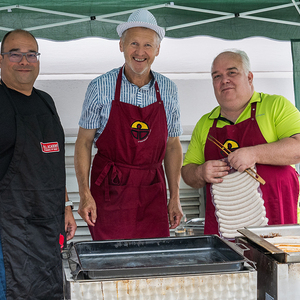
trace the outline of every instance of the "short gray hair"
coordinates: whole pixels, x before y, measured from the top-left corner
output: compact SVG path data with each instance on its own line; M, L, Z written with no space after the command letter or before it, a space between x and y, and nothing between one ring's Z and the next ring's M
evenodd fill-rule
M250 60L248 56L244 51L237 49L228 49L230 50L226 50L218 54L213 61L212 66L212 68L215 61L215 59L220 55L226 53L232 53L240 56L240 57L242 61L243 68L247 76L251 69L250 64Z

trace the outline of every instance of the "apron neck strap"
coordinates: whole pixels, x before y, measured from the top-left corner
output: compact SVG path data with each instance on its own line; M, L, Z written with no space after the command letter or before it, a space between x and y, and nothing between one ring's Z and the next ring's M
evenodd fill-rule
M156 94L157 102L160 103L162 102L159 89L157 81L155 79L155 88Z
M119 102L120 100L121 83L122 81L122 74L124 66L122 66L118 74L116 85L115 94L114 100L118 101Z
M251 118L252 120L255 119L256 111L256 106L257 102L253 102L251 105Z

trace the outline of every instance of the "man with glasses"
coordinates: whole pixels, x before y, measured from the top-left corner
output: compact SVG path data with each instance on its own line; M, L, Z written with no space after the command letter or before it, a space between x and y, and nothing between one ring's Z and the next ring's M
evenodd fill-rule
M2 248L0 246L0 299L63 299L63 286L62 265L60 253L66 241L73 237L76 229L76 225L66 193L64 156L64 133L52 98L45 92L32 88L39 73L39 57L37 40L28 32L23 30L14 30L6 34L2 40L0 62L1 71L0 100L1 105L0 116L0 232Z

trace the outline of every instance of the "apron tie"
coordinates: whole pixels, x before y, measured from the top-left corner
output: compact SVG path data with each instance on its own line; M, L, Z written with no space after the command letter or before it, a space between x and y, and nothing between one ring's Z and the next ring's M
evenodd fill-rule
M122 174L121 172L116 166L114 162L111 161L107 163L102 171L98 177L95 183L96 185L100 186L104 180L105 186L105 201L110 201L109 192L109 187L108 174L111 169L112 169L112 173L111 178L114 183L118 183L116 181L120 182L122 178Z

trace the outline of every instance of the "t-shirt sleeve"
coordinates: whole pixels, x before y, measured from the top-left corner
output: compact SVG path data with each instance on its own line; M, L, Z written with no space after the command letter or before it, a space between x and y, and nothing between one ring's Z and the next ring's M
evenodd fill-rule
M278 107L276 107L276 111L275 124L276 129L278 138L281 139L287 137L289 137L295 134L300 133L300 113L296 107L289 101L285 98L284 97L280 97Z
M300 133L300 113L296 107L288 100L284 96L270 95L265 95L263 100L264 102L262 112L256 116L261 131L264 137L268 143L274 142L281 139L291 136L295 134Z
M184 158L183 166L187 165L188 164L197 164L199 165L204 163L205 161L204 150L209 127L205 126L205 122L206 116L203 116L198 122L195 127L192 134L191 140Z

